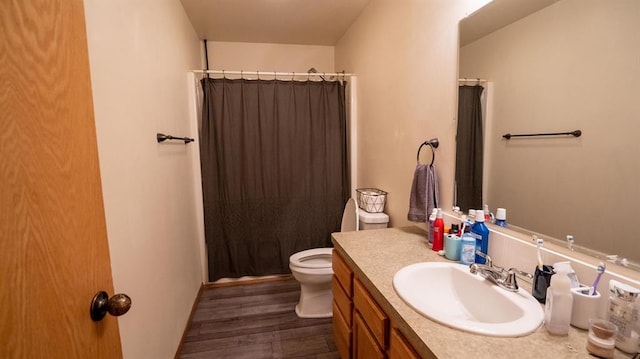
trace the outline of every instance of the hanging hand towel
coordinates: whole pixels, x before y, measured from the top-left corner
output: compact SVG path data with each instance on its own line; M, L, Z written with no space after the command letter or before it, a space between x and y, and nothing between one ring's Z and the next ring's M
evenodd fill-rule
M418 164L416 167L410 195L410 208L407 216L409 221L420 222L424 222L428 221L428 217L432 210L437 207L438 199L439 196L437 178L434 164L426 165Z

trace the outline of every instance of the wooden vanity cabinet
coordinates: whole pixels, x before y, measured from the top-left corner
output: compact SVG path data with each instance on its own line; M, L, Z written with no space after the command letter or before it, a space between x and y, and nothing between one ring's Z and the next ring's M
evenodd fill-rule
M397 359L407 359L420 358L399 331L393 326L388 317L349 267L334 249L333 256L333 268L334 274L332 286L333 290L333 321L334 339L342 359Z
M335 342L342 359L347 359L351 358L352 341L353 337L352 333L353 323L353 272L334 249L332 257L332 265L334 274L332 282L333 302L333 334Z
M388 352L388 359L420 359L420 356L415 352L411 346L404 337L396 328L392 328L390 335L390 340Z
M384 350L387 346L389 337L388 333L389 325L389 319L368 292L360 281L356 278L354 281L354 295L353 299L354 303L354 311L359 314L369 330L379 347ZM366 358L365 356L361 356L359 357Z
M353 346L352 350L353 358L381 359L385 359L385 354L382 348L381 349L373 334L368 327L360 313L356 313L353 330Z

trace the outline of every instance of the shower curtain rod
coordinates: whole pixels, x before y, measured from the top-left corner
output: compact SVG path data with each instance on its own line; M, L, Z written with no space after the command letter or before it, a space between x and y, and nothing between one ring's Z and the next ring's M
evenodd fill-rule
M348 77L355 75L350 73L320 72L313 72L309 73L305 72L289 72L267 71L241 71L233 70L235 71L219 70L191 70L195 73L200 73L228 75L244 75L267 76L337 76L337 77L341 76Z
M475 78L460 78L459 77L458 82L472 82L485 83L489 81L485 79Z

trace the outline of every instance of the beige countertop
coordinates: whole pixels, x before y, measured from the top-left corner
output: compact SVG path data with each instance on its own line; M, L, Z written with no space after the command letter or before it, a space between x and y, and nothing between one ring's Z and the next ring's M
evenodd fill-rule
M483 336L451 328L433 321L417 313L402 301L393 289L392 280L396 272L404 266L414 263L430 261L449 261L427 247L425 231L413 226L409 227L337 233L333 233L333 242L336 250L340 253L391 320L423 358L549 358L594 358L586 352L587 331L571 327L568 336L556 336L549 334L543 325L530 335L518 338L500 338ZM629 358L629 356L616 350L615 358ZM521 283L524 288L528 283Z

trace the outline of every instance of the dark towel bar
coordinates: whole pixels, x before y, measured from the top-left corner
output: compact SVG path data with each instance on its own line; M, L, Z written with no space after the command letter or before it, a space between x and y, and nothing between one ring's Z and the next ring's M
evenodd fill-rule
M512 138L513 137L527 137L548 136L569 136L580 137L582 133L581 130L576 130L574 131L566 132L548 133L526 134L512 134L508 133L503 135L502 137L508 140Z
M175 137L171 135L166 135L161 133L157 133L157 142L159 143L163 142L167 140L177 140L184 141L185 144L192 142L194 142L194 138L182 137Z
M435 153L434 149L438 147L439 146L439 142L438 138L434 138L429 140L422 143L419 148L417 152L417 162L419 163L420 162L419 155L420 157L420 152L423 147L424 146L428 146L431 148L432 154L432 159L430 165L434 165L433 164L435 160Z

